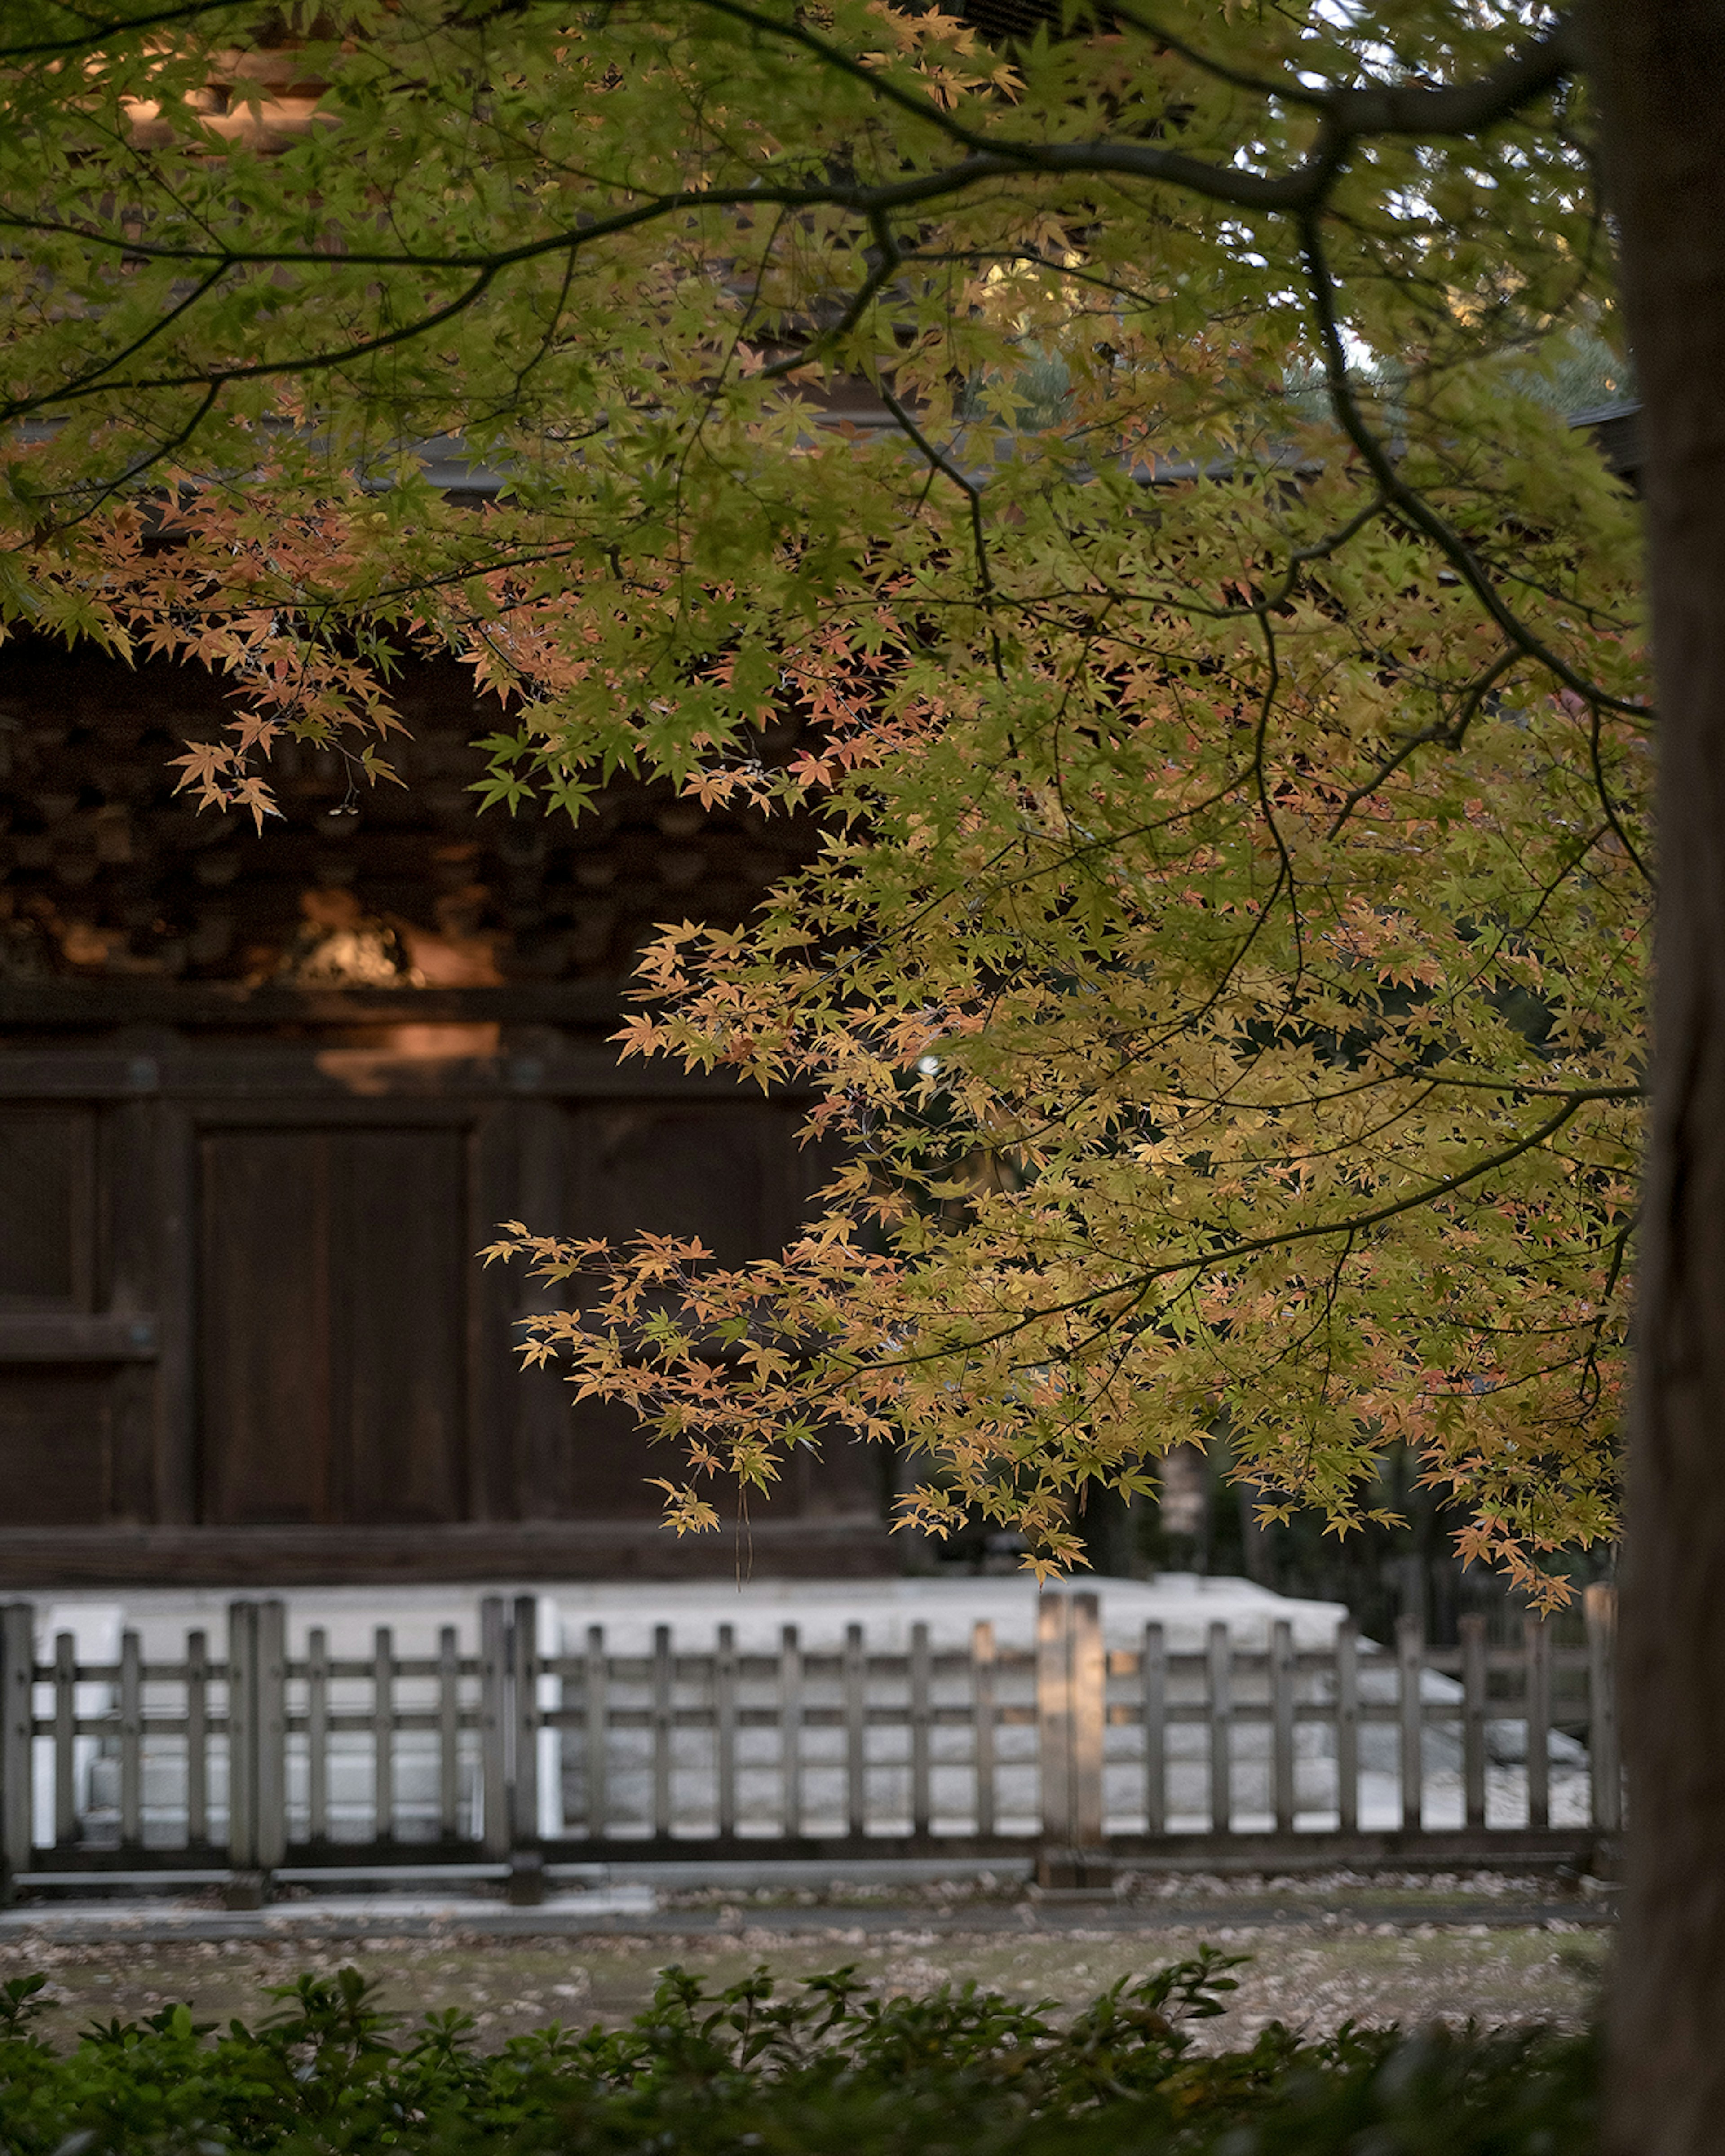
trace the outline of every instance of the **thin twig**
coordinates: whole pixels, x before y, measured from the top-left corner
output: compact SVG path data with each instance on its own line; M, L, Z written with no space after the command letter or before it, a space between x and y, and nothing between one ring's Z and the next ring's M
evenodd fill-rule
M998 629L993 619L996 596L982 512L983 487L927 436L900 399L882 382L879 391L883 403L932 469L954 483L966 496L968 506L980 601L988 618L993 667L998 680L1004 681L1004 660Z

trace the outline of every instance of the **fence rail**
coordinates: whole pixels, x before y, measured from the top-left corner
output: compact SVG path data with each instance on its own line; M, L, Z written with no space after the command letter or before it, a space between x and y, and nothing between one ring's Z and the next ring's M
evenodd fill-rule
M485 1598L467 1647L453 1625L408 1653L381 1626L367 1654L336 1656L315 1625L295 1654L283 1602L234 1601L221 1655L195 1630L172 1660L144 1660L136 1633L122 1634L116 1661L80 1661L68 1632L39 1645L30 1604L0 1608L0 1838L9 1883L104 1870L210 1871L246 1901L295 1866L336 1874L425 1863L490 1867L531 1899L547 1864L716 1856L1033 1855L1047 1884L1094 1884L1121 1861L1271 1862L1379 1853L1442 1857L1579 1854L1621 1826L1610 1590L1588 1590L1584 1646L1560 1646L1536 1618L1518 1650L1489 1646L1481 1618L1464 1619L1459 1649L1430 1650L1408 1620L1389 1650L1360 1640L1347 1621L1319 1645L1276 1620L1260 1645L1244 1645L1214 1622L1196 1647L1148 1623L1131 1645L1109 1645L1096 1594L1045 1593L1031 1647L1005 1645L983 1622L957 1647L913 1623L904 1645L884 1652L854 1623L839 1642L809 1646L789 1625L770 1650L739 1645L732 1625L697 1650L658 1626L647 1651L619 1651L597 1625L574 1646L539 1640L536 1599Z

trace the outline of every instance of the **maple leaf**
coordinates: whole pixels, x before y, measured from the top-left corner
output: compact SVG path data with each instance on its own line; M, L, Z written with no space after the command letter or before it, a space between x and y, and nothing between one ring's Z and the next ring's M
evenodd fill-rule
M274 762L290 739L337 748L365 783L394 781L403 654L452 654L483 697L481 805L609 813L607 788L655 780L709 815L732 916L657 932L616 1045L811 1096L812 1217L785 1250L728 1265L694 1238L561 1242L514 1223L485 1253L583 1286L581 1308L530 1319L524 1348L747 1487L823 1429L899 1444L928 1468L914 1515L943 1532L968 1512L1022 1528L1034 1569L1076 1562L1075 1494L1098 1479L1130 1496L1168 1445L1216 1440L1272 1509L1307 1500L1340 1525L1371 1516L1385 1443L1405 1445L1470 1512L1469 1553L1530 1578L1552 1548L1610 1533L1643 1078L1649 753L1631 506L1540 386L1613 320L1589 163L1541 105L1473 136L1400 137L1394 178L1368 140L1312 163L1311 98L1353 94L1394 50L1408 85L1489 81L1522 49L1512 12L1200 8L1015 43L1010 64L957 16L832 0L814 38L724 41L721 100L687 12L608 11L548 41L531 8L475 26L405 3L374 11L343 69L389 102L361 158L296 152L246 170L132 146L126 70L193 67L146 27L107 24L69 107L61 59L9 61L5 199L85 204L14 234L20 288L88 298L7 318L11 393L55 424L0 449L0 612L211 671L230 701L223 734L174 757L176 789L207 811L268 816ZM506 483L481 515L439 495L403 439L462 438ZM1308 172L1322 198L1286 211L1267 175ZM136 382L222 381L208 409ZM664 1490L680 1532L710 1517L675 1479ZM305 235L376 233L362 262ZM1298 98L1252 90L1298 56ZM110 331L140 357L90 375Z

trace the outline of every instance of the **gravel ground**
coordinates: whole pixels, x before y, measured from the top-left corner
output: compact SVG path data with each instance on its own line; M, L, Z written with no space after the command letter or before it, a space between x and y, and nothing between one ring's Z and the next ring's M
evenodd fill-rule
M63 2040L96 2019L144 2015L184 1999L204 2019L266 2011L265 1986L352 1963L381 1981L386 2004L408 2014L455 2007L472 2012L486 2044L552 2020L579 2025L625 2018L645 2004L658 1970L678 1962L719 1985L763 1963L788 1980L850 1963L885 1992L921 1991L964 1979L1073 2008L1122 1975L1146 1971L1208 1943L1249 1957L1231 2013L1199 2028L1207 2047L1242 2042L1271 2018L1317 2031L1352 2019L1375 2023L1580 2021L1592 2010L1609 1944L1599 1899L1580 1886L1481 1876L1444 1877L1333 1876L1318 1880L1173 1879L1142 1881L1109 1905L1025 1903L1017 1888L963 1886L748 1895L710 1892L667 1897L660 1926L687 1910L690 1933L490 1939L451 1927L433 1936L165 1942L121 1938L78 1944L28 1933L0 1945L0 1979L39 1969L50 1978L49 2032Z

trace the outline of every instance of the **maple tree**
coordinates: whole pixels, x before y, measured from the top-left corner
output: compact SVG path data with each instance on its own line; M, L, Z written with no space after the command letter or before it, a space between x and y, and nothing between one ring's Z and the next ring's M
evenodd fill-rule
M1527 5L1112 8L993 44L956 18L843 0L814 15L723 0L567 14L365 2L259 41L248 10L188 3L90 23L50 0L8 11L0 607L59 632L193 657L232 676L235 726L185 759L203 803L267 814L270 751L285 732L336 743L362 779L388 777L390 670L404 646L459 649L511 711L490 749L492 801L541 794L575 814L618 766L670 775L701 802L820 808L825 849L739 933L673 926L644 960L630 1049L813 1089L833 1176L807 1236L774 1260L729 1271L663 1238L614 1250L517 1223L498 1248L572 1286L531 1344L679 1445L666 1501L679 1527L711 1521L715 1474L765 1487L788 1449L845 1430L906 1444L929 1469L906 1513L939 1530L970 1510L1024 1528L1036 1563L1070 1562L1083 1487L1149 1488L1161 1450L1220 1429L1268 1507L1315 1502L1339 1529L1369 1515L1373 1461L1401 1440L1469 1512L1462 1546L1537 1586L1551 1552L1611 1534L1644 1059L1647 724L1631 505L1548 389L1578 340L1616 336L1586 96L1568 20ZM417 445L444 436L508 478L483 514L441 499ZM886 424L843 418L855 383Z

